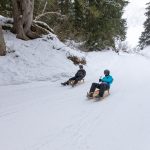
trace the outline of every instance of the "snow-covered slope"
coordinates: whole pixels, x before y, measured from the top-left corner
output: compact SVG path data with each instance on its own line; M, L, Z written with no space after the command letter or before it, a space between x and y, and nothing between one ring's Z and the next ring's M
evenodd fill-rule
M149 97L150 83L149 79L150 73L149 69L150 63L148 48L143 51L139 54L133 54L121 53L119 55L111 51L83 53L72 50L60 42L55 35L50 35L43 38L25 42L17 39L11 33L5 33L6 45L16 52L11 52L5 57L1 57L0 62L1 71L0 82L6 86L0 86L0 149L5 150L72 150L97 150L101 149L106 150L133 150L150 149L149 138L150 140L150 131L149 129L150 123ZM99 77L103 74L103 69L110 69L115 81L111 87L111 95L102 101L98 102L90 101L86 99L86 93L93 82L98 82ZM85 68L87 72L85 83L74 87L62 87L59 83L66 80L75 73L78 68L73 65L70 61L65 58L68 52L81 56L85 56L87 61ZM16 83L23 83L28 82L30 83L16 85ZM13 83L15 85L6 85Z
M23 41L15 38L15 35L12 34L8 32L4 32L4 34L9 53L4 57L0 57L0 85L11 84L19 84L19 83L35 81L40 80L48 80L55 81L60 79L61 77L66 76L70 76L71 74L76 68L71 61L67 60L66 57L69 53L70 54L78 56L84 56L84 53L83 53L73 50L65 45L66 44L61 43L55 35L51 34L35 40L27 41Z
M104 52L102 53L95 52L87 54L87 58L88 64L86 68L87 72L87 75L85 79L85 83L72 88L73 87L62 87L59 82L66 80L67 76L55 82L48 81L34 82L26 84L3 86L0 87L0 144L0 149L5 150L71 150L97 150L101 149L104 150L133 150L150 149L149 139L150 141L150 111L149 107L150 103L149 99L150 83L149 77L150 73L149 69L150 64L150 60L140 55L134 54L128 54L122 53L118 55L112 52ZM105 68L109 68L114 78L114 82L111 88L111 95L102 101L98 102L88 101L86 98L86 93L89 89L92 82L98 82L99 75L102 75ZM62 63L60 67L65 66Z

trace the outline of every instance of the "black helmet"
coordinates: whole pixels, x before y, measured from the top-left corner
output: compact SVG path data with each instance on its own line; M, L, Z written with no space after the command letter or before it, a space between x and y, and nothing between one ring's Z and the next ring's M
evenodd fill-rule
M104 75L108 76L110 73L110 71L106 69L105 71L104 69Z
M79 68L82 69L83 69L83 65L79 65Z

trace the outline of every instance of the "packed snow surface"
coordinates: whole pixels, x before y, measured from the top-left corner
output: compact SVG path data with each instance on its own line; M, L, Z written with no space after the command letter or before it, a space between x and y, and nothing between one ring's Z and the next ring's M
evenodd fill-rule
M150 70L149 72L150 60L148 50L144 50L141 54L131 54L123 53L117 54L112 51L81 53L79 51L71 50L60 43L54 35L48 35L53 37L52 39L47 37L26 42L17 39L9 33L4 33L7 40L7 46L11 48L14 47L15 52L11 52L5 57L1 57L0 61L1 65L0 80L1 85L0 90L0 149L5 150L100 150L133 150L150 149L150 108L149 94L150 88ZM87 100L86 94L93 82L98 82L99 78L103 73L103 69L110 69L112 75L114 79L113 85L111 86L110 95L102 101L96 102L92 100ZM69 86L64 87L59 84L75 74L79 66L74 66L72 62L66 59L67 52L80 56L86 57L87 63L85 67L87 74L85 79L85 83L78 85L73 88Z

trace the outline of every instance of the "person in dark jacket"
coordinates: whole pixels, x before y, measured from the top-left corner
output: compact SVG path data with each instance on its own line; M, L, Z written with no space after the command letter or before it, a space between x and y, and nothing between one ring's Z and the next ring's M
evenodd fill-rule
M63 83L60 83L65 86L65 85L69 85L70 81L74 81L72 86L76 85L78 82L79 81L83 79L86 75L86 71L83 69L83 65L79 65L79 69L75 75L75 76L71 78L67 81Z
M88 97L91 97L92 99L93 95L93 94L96 88L100 89L99 90L99 95L96 96L99 98L103 97L105 91L108 90L109 90L111 83L112 85L113 79L111 75L110 76L110 71L108 70L104 70L104 74L105 76L101 79L100 77L99 82L101 83L92 83L89 93Z

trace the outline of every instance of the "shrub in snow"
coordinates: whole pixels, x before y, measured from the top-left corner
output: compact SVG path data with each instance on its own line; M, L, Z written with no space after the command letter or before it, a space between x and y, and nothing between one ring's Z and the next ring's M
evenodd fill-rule
M85 57L80 58L76 56L72 55L68 55L70 56L67 56L68 59L72 61L75 65L81 64L85 65L86 64L86 60Z

